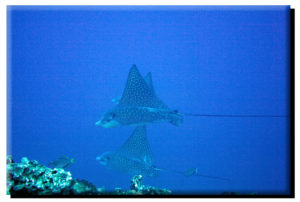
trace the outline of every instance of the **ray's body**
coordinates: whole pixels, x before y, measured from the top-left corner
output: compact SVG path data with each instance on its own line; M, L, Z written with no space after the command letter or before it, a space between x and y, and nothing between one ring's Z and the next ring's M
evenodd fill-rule
M144 176L154 176L158 175L158 171L153 164L153 158L149 143L148 143L146 135L146 127L144 124L143 126L139 126L134 130L132 134L122 146L122 147L115 151L110 152L106 152L96 158L99 163L105 166L109 169L114 171L126 173L132 176L140 174Z
M165 169L159 168L154 165L154 160L150 146L147 139L146 130L146 125L136 127L132 134L122 146L118 150L110 152L106 152L96 158L97 161L109 169L119 172L126 173L132 176L135 175L141 175L151 177L158 176L162 172L167 172L179 174L183 175L187 177L195 176L208 178L222 180L227 180L229 179L213 176L203 175L198 173L198 168L193 168L189 169L183 172L170 169Z
M121 98L119 99L112 99L117 105L112 109L104 113L101 119L95 124L107 128L111 128L124 125L142 125L151 123L164 122L169 122L174 125L179 126L183 121L183 115L171 110L157 97L153 88L152 81L151 73L148 73L145 78L142 77L135 65L133 65L130 70L125 88Z

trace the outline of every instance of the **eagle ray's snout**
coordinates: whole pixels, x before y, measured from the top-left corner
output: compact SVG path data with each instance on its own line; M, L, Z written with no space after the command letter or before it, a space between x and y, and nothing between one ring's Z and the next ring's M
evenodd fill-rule
M101 121L103 120L100 120L96 122L95 125L97 126L101 126Z

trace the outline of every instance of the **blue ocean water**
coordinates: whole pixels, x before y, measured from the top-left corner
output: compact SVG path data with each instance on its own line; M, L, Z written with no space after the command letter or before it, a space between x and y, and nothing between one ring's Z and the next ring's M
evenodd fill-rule
M12 6L8 8L8 152L17 162L24 156L46 165L52 160L64 155L75 158L75 163L68 168L73 177L90 181L98 187L129 189L131 176L106 169L96 161L96 157L105 152L118 149L132 133L134 126L126 126L110 129L95 126L95 122L100 119L103 113L114 106L111 100L121 95L124 89L130 67L135 63L143 76L151 72L156 93L170 108L183 113L245 115L253 114L268 115L288 115L289 99L289 6L239 7L204 7L198 6L180 7L55 7ZM197 166L200 174L231 178L230 182L198 177L186 177L173 173L163 173L157 177L144 179L144 184L171 189L175 193L219 193L223 192L270 193L286 193L289 189L289 120L285 118L243 118L197 117L184 116L184 124L177 127L167 123L147 125L148 138L157 167L181 171Z

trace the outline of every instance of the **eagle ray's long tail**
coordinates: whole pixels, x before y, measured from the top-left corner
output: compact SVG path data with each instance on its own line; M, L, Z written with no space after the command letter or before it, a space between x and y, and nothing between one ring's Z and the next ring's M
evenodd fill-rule
M237 115L221 114L202 114L186 113L180 113L186 116L190 116L203 117L216 117L233 118L285 118L289 116L285 115Z
M157 170L165 172L169 172L178 174L183 175L186 177L196 176L201 177L213 179L223 180L226 181L230 181L230 179L221 177L206 175L198 174L198 171L188 174L185 173L189 170L192 170L190 169L189 169L183 172L181 171L172 170L168 169L156 168L156 170Z

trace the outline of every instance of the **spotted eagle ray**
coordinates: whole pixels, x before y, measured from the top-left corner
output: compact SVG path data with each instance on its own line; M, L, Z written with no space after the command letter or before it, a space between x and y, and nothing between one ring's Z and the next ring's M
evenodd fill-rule
M152 80L151 73L148 73L145 78L143 78L135 65L133 65L130 70L125 88L121 98L112 100L118 104L112 109L104 113L101 119L95 124L107 128L111 128L123 125L142 125L151 123L162 122L169 122L174 125L179 126L183 121L183 115L178 113L176 110L170 110L167 105L162 102L156 95L152 84Z
M144 176L156 176L158 171L153 164L153 157L151 149L146 136L146 127L144 124L143 126L139 126L134 130L132 134L123 145L120 149L112 152L106 152L96 158L99 163L105 166L109 169L114 170L119 172L123 172L127 173L131 175L136 175L140 174Z
M182 113L180 113L176 110L172 110L158 98L154 90L152 82L152 77L150 72L143 78L135 65L133 65L130 70L125 88L121 97L112 100L112 102L116 103L116 106L110 110L104 113L104 114L100 120L96 122L96 125L101 126L107 128L111 128L124 125L140 125L152 123L163 122L169 122L176 126L180 125L183 121L184 116L210 117L233 118L279 118L288 117L285 115L245 115L211 114Z
M219 177L204 175L199 174L197 168L192 168L187 170L183 172L167 169L157 168L154 164L154 160L151 149L146 136L146 126L144 125L142 126L137 126L131 135L123 145L122 147L115 151L110 152L106 152L95 158L99 163L107 167L108 169L129 174L130 175L141 175L151 177L158 176L160 172L169 172L174 173L181 174L187 177L196 176L216 179L223 180L227 180L229 179Z

